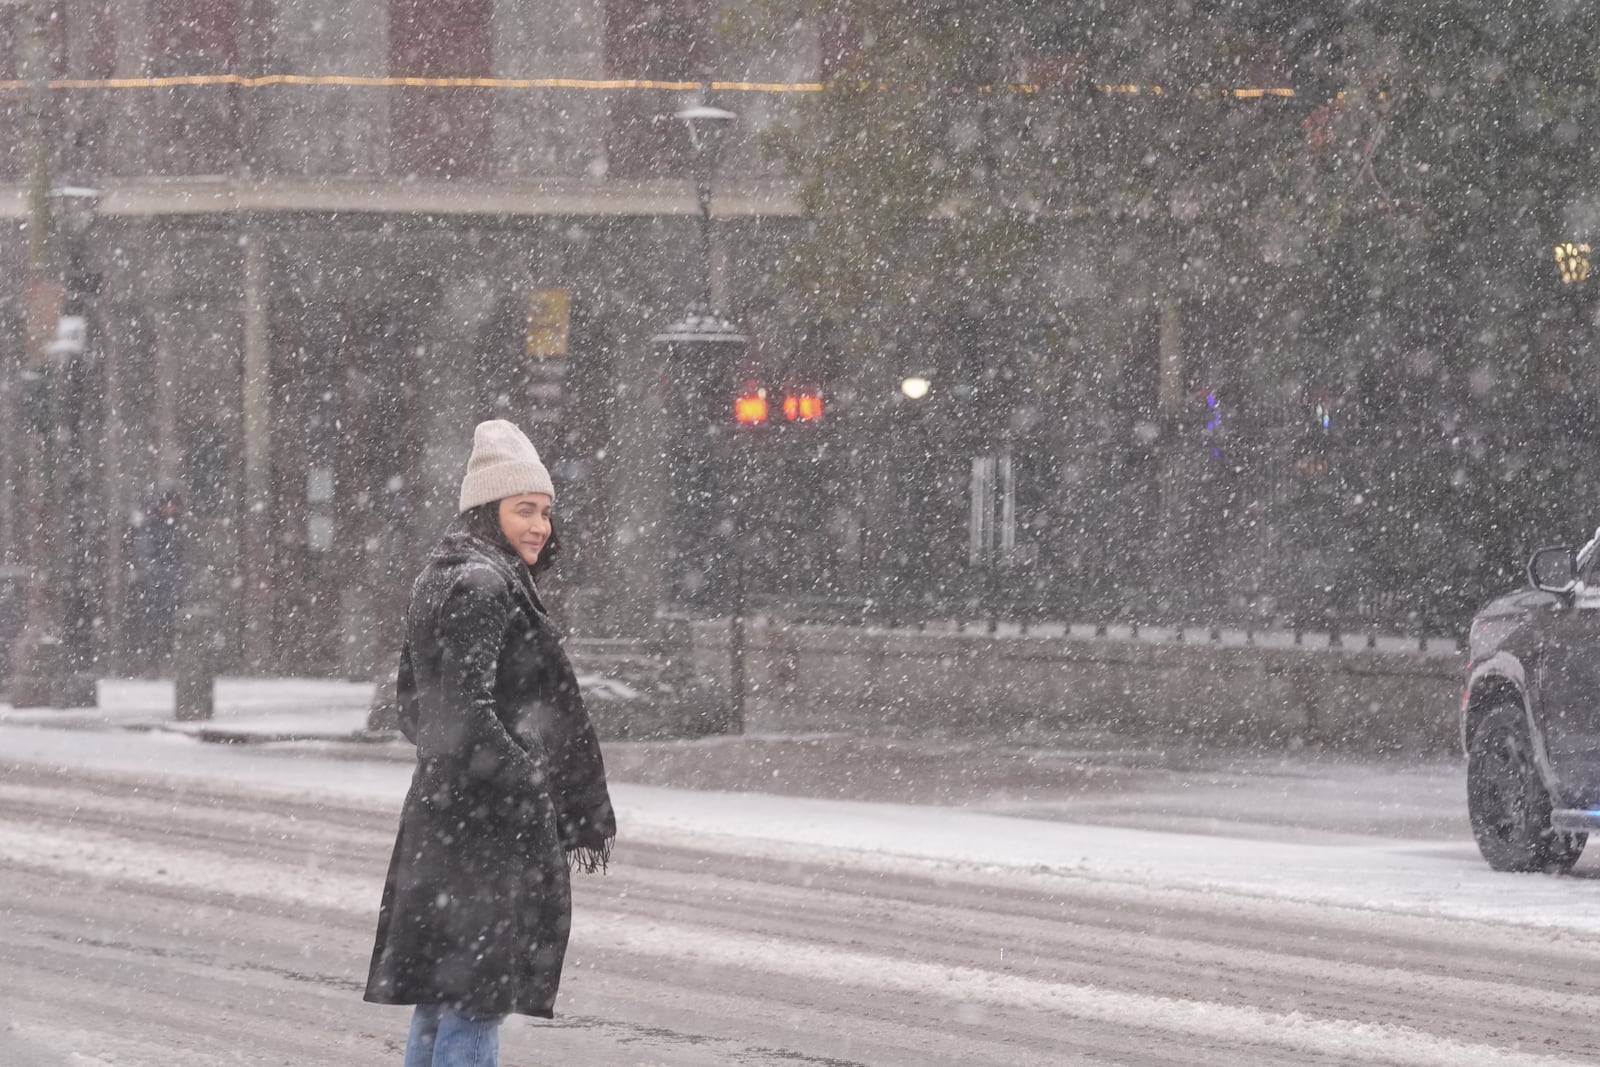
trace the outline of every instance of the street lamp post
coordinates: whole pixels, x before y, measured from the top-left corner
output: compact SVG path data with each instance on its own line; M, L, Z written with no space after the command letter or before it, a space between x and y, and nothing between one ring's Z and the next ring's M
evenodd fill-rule
M736 117L732 112L702 103L677 111L674 116L685 123L694 154L697 200L699 205L703 271L700 303L708 315L713 307L712 284L712 254L710 226L712 202L712 184L725 133Z
M86 536L87 524L72 514L88 504L72 498L82 464L80 411L86 332L83 240L93 220L99 197L97 190L71 185L47 189L30 210L30 251L27 287L29 321L27 363L22 376L28 590L25 622L13 656L10 701L16 706L90 707L97 701L82 634L67 631L81 624L82 562L72 554L72 542ZM66 256L56 255L55 237L64 238Z
M724 725L732 732L742 732L746 700L744 632L745 594L744 556L745 458L731 431L734 380L741 368L748 340L738 328L715 311L711 233L712 184L725 133L736 118L733 113L707 104L702 101L674 114L686 126L692 151L699 217L701 273L699 291L682 318L652 340L663 352L669 390L670 460L673 471L673 492L667 503L676 570L699 568L710 581L693 597L730 611L730 721ZM726 473L710 485L695 472L719 469ZM727 544L731 552L719 553L712 545Z
M57 582L66 606L62 619L65 671L79 691L93 697L94 617L100 575L96 573L100 554L91 548L98 536L98 510L87 506L95 479L84 429L93 415L97 399L93 354L89 346L90 301L99 288L98 275L91 271L88 239L95 222L100 195L97 189L79 185L62 185L51 190L55 217L63 239L64 267L64 303L52 348L59 380L58 421L65 436L57 480L64 540L55 556L63 579Z

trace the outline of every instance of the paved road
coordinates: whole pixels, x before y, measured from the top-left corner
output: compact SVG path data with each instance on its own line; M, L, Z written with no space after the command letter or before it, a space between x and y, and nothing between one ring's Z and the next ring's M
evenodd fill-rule
M505 1067L574 1063L603 1067L969 1067L1074 1064L1525 1064L1600 1063L1600 1024L1592 997L1600 940L1581 934L1127 884L1055 874L776 859L658 843L630 843L610 876L579 879L573 945L556 1023L515 1020L505 1029ZM354 797L302 802L263 798L247 784L52 770L23 764L6 767L0 792L0 1065L151 1067L398 1064L406 1011L365 1005L358 1000L395 816L389 804Z

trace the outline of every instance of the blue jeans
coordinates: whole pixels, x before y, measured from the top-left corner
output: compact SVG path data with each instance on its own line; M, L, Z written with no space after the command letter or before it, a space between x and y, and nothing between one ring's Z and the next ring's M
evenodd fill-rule
M404 1067L498 1067L499 1027L505 1016L474 1016L439 1005L417 1005L414 1011L406 1048Z

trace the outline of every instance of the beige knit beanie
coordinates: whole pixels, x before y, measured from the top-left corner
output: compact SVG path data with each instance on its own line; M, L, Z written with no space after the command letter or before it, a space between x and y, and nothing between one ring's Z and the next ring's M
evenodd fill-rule
M551 477L532 443L518 427L506 420L490 420L479 423L475 429L474 444L461 489L459 509L462 513L477 506L507 497L528 493L555 495Z

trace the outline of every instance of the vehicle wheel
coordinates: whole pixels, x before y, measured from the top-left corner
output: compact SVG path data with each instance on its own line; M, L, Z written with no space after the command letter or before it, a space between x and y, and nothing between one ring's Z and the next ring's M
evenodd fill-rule
M1586 843L1586 834L1557 833L1551 829L1552 803L1535 766L1522 708L1513 702L1492 707L1474 733L1468 755L1468 803L1470 822L1481 853L1493 870L1515 872L1544 871L1555 873L1565 872L1575 864Z

